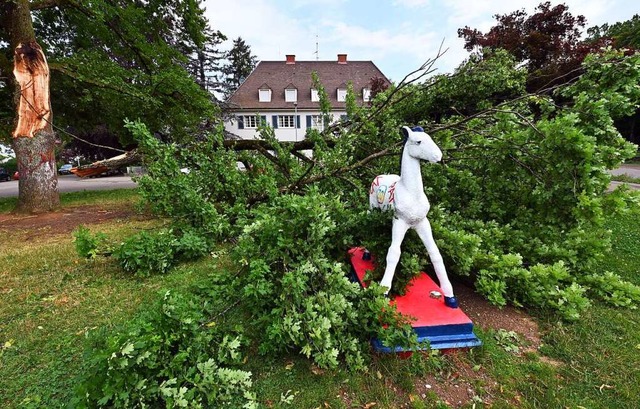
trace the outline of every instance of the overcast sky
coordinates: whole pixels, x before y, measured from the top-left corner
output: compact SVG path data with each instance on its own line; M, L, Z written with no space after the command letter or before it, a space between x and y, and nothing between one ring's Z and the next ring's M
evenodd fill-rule
M314 60L317 40L320 60L335 60L338 53L347 53L350 60L371 60L393 81L398 82L407 74L417 68L426 60L435 56L442 41L448 50L437 62L438 73L451 72L469 54L462 48L463 42L457 36L457 29L467 26L485 31L495 24L494 14L504 14L524 8L530 16L540 1L517 0L452 0L446 1L428 0L205 0L206 13L213 27L227 36L226 48L231 47L231 40L240 36L250 45L253 53L260 60L284 60L286 54L295 54L297 60ZM571 15L585 15L589 26L628 20L640 10L636 0L566 0ZM560 3L552 0L552 6Z

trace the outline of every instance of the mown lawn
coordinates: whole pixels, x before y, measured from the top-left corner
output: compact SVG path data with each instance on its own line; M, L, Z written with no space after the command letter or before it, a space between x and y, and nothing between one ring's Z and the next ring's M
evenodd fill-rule
M463 402L464 407L481 407L489 402L493 407L556 408L564 407L607 408L635 408L640 400L640 331L637 310L608 307L597 303L578 322L567 324L548 316L537 317L545 333L540 351L516 352L511 348L524 343L516 339L506 341L493 330L476 328L484 343L483 347L455 354L427 356L416 354L408 360L393 356L374 356L367 373L351 373L345 370L321 370L297 355L266 357L251 353L245 365L253 374L255 392L263 407L284 408L416 408L449 407L441 401L447 399L453 407L457 402L433 392L438 384L457 384L464 378L470 389L470 397ZM111 259L81 260L76 255L71 234L48 234L27 241L22 231L5 238L0 259L0 408L37 407L47 408L66 407L72 396L77 376L83 369L83 353L86 333L94 329L114 330L151 305L166 290L187 291L191 286L208 279L225 257L211 258L180 266L166 275L140 279L127 276ZM608 221L615 237L613 250L601 267L640 285L640 213L632 212ZM63 195L64 206L95 205L99 203L135 205L135 191L122 192L97 192ZM137 231L159 225L162 221L142 218L126 218L89 226L90 230L105 232L112 240L119 240ZM6 202L0 202L0 209L8 209Z

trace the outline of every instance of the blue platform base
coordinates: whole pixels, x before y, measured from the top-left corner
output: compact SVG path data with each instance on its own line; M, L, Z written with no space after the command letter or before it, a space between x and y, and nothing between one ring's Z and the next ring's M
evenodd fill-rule
M400 313L411 318L413 328L420 342L428 341L430 349L441 349L468 348L481 345L481 341L473 334L473 323L465 313L459 308L450 308L444 305L444 296L436 297L443 292L427 274L421 273L410 282L404 295L390 300L390 304L395 305ZM352 278L365 287L364 277L367 270L373 270L374 265L373 257L364 257L364 248L354 248L349 251L352 267ZM404 352L404 348L384 346L378 339L372 341L374 348L381 352Z

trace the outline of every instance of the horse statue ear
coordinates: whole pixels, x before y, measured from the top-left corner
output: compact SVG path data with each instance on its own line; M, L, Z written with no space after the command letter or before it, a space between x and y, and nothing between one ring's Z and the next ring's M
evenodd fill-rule
M403 139L405 142L408 138L411 131L410 127L404 126L400 128L403 135Z

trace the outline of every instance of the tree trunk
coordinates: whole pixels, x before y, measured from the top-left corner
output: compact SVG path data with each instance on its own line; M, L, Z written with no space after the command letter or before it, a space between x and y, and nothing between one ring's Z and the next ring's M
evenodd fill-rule
M19 175L19 191L17 211L23 213L39 213L46 212L56 209L60 204L57 186L58 182L54 152L55 144L55 136L52 132L38 131L34 137L18 137L13 140L13 148L16 155Z
M53 210L59 206L59 194L57 188L57 177L54 151L56 139L52 126L52 119L49 90L49 68L42 49L35 40L28 0L4 1L7 8L10 25L11 42L15 49L14 58L14 71L16 90L16 126L13 136L13 148L16 156L20 178L19 185L18 212L39 213Z

